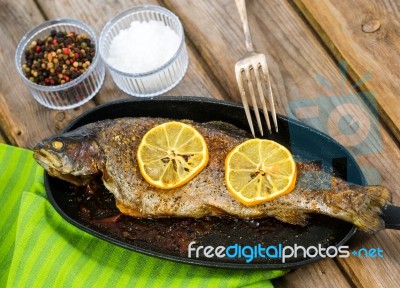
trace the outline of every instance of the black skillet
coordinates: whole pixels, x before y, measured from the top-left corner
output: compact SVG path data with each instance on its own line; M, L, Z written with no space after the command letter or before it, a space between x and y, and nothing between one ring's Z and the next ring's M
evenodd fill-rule
M129 229L138 229L147 233L158 232L165 241L154 242L150 243L142 240L129 239L108 233L106 228L90 223L84 219L70 198L72 188L64 182L45 174L45 182L48 198L56 210L69 222L81 229L104 240L137 252L175 261L213 267L251 269L274 269L293 268L317 261L322 257L292 257L283 262L278 258L257 258L248 263L244 257L240 258L196 258L193 253L191 259L186 252L182 252L182 247L175 249L163 244L175 241L177 237L185 237L187 231L199 229L204 232L192 232L196 237L196 246L228 246L236 244L243 246L252 246L260 244L265 248L271 245L278 247L297 244L305 247L322 245L323 247L340 246L347 242L357 230L352 224L320 215L314 215L306 227L285 224L273 219L246 221L228 218L224 219L210 218L201 221L165 219L167 220L136 219ZM95 121L124 117L162 117L176 119L190 119L198 122L223 121L248 131L248 126L242 106L233 103L197 97L155 97L120 101L99 106L81 115L65 128L64 132ZM359 166L345 148L328 136L297 121L278 115L279 132L266 136L288 147L299 161L312 161L319 164L321 169L330 168L335 175L355 184L365 185L365 180ZM400 229L400 208L388 205L384 211L385 228ZM178 233L173 234L174 227L185 228Z

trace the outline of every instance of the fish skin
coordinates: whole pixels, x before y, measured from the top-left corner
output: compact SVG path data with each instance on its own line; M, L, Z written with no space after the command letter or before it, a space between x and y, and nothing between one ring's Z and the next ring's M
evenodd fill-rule
M235 200L226 189L224 178L224 164L226 155L236 146L249 139L247 132L225 123L197 123L187 120L181 121L192 126L202 134L208 146L209 152L209 162L202 172L182 187L166 190L156 188L147 183L140 173L136 158L136 150L145 133L153 127L172 120L160 118L141 118L123 118L96 122L81 127L71 132L45 139L34 148L34 156L38 163L42 165L50 175L63 179L77 185L86 185L96 174L101 173L104 184L115 197L117 206L122 213L136 217L193 217L198 218L206 216L227 215L247 219L265 217L274 217L284 222L306 226L309 213L323 214L352 223L363 231L372 233L384 229L384 224L380 217L381 210L391 199L391 194L386 188L379 186L361 186L349 185L344 181L322 171L318 172L320 176L312 180L317 182L331 180L332 188L328 190L320 189L307 189L307 172L318 169L310 163L298 163L298 178L295 189L290 193L259 205L248 207ZM54 149L51 144L55 139L64 143L63 148L59 150Z

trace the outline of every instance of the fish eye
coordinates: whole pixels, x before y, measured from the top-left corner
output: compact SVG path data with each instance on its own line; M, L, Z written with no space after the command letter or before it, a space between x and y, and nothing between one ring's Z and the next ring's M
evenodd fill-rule
M52 141L52 146L55 150L59 150L63 149L64 145L65 144L61 141L59 140L56 140Z

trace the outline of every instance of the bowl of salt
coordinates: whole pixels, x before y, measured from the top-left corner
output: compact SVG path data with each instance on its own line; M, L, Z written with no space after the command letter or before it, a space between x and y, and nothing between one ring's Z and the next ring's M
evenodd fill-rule
M125 10L114 17L106 24L101 33L99 41L99 48L100 54L117 86L127 94L140 97L161 95L177 85L185 75L188 65L188 57L186 49L183 27L178 17L168 10L160 6L142 5Z

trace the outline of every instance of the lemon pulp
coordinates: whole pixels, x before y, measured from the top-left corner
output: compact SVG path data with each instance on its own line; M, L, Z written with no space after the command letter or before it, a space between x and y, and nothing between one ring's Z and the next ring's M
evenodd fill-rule
M227 156L225 162L225 181L228 191L240 202L248 206L256 205L276 198L291 192L294 188L297 176L296 165L292 155L288 149L278 143L270 140L260 139L251 139L235 147Z
M181 186L188 182L204 169L208 162L208 152L207 145L202 135L193 127L187 124L173 121L159 125L149 130L144 136L138 147L137 158L140 171L145 180L150 184L161 189L169 189Z

